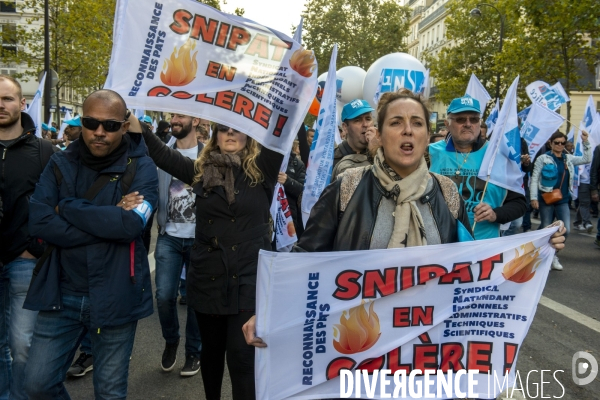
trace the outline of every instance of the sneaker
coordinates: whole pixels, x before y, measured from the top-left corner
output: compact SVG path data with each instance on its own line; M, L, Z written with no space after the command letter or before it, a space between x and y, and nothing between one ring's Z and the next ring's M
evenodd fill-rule
M76 361L72 364L67 373L67 376L72 377L82 377L88 372L93 370L93 355L81 352L79 356Z
M579 224L575 223L574 226L574 230L582 231L586 230L585 229L582 224Z
M557 256L554 256L551 267L551 269L559 271L561 271L563 270L563 266L559 263L559 260Z
M187 305L187 301L186 296L181 296L179 302L180 305Z
M176 343L172 344L166 344L162 357L161 366L162 370L166 372L170 372L174 369L177 359L177 351L179 343L179 339Z
M186 361L184 366L182 370L180 371L180 375L183 376L187 377L196 375L199 372L200 368L200 359L192 355L186 357Z
M586 225L585 223L585 230L587 230L587 234L592 233L593 229L593 225L591 223L587 223Z

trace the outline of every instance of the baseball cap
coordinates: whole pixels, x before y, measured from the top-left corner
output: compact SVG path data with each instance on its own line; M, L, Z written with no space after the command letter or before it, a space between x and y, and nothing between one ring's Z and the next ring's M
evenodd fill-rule
M50 131L53 132L55 132L56 134L57 130L55 127L50 127Z
M49 131L49 128L47 124L46 123L42 123L42 129L47 131L48 129Z
M80 116L77 116L71 119L65 120L62 122L70 126L78 127L82 127Z
M344 121L355 118L363 114L372 112L374 110L367 101L360 99L355 99L343 107L341 118L343 122Z
M150 116L146 115L144 115L143 118L139 119L143 122L152 124L150 123L152 123L152 118Z
M474 112L481 113L480 104L478 100L467 95L462 97L453 99L447 109L447 114L453 113L470 112Z

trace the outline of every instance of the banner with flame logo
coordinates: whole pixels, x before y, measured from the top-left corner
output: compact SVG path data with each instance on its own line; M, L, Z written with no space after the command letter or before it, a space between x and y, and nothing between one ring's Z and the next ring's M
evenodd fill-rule
M479 398L495 398L497 387L490 380L491 375L513 387L518 352L532 321L547 278L554 250L547 242L558 227L550 227L542 230L496 239L413 248L323 253L276 253L260 251L257 288L257 335L267 343L267 348L256 349L256 397L264 400L340 398L340 370L372 372L376 370L405 371L407 376L414 370L443 372L441 376L465 370L480 370L474 375ZM428 377L433 393L438 386L435 373ZM392 395L392 385L383 389ZM423 386L424 375L416 376ZM376 399L381 392L377 381ZM439 392L436 398L449 398Z
M317 83L317 62L312 51L306 49L286 35L246 19L221 12L194 0L175 0L162 2L154 0L117 1L112 55L105 88L115 90L123 96L128 107L186 114L204 118L227 125L247 134L269 149L285 154L289 153L294 138L315 95Z

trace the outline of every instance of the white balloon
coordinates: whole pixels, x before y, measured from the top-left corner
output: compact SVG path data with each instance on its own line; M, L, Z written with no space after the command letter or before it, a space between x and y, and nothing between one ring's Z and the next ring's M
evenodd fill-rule
M382 71L386 70L383 81L381 93L395 91L402 88L406 88L415 92L420 90L424 80L424 76L426 69L420 61L411 55L404 53L393 53L382 57L377 60L369 67L364 80L362 94L364 100L368 101L373 108L376 108L373 99L377 90Z
M354 66L346 66L337 71L336 75L338 82L338 87L337 98L341 103L346 104L353 100L362 98L363 90L363 82L367 73L362 68Z

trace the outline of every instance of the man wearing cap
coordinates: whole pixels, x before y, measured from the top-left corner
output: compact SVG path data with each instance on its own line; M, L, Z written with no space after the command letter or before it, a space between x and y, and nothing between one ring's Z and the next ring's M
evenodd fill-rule
M67 126L64 131L64 136L66 140L65 146L68 146L72 142L76 140L80 137L82 131L82 127L80 119L80 116L75 116L77 117L63 121Z
M516 220L525 214L527 206L524 196L489 183L485 195L485 201L481 201L486 181L477 178L478 173L489 142L481 139L480 135L480 105L478 100L466 96L452 100L447 110L447 116L445 124L449 132L447 141L440 141L429 146L429 152L431 159L430 171L446 176L454 181L465 202L471 225L477 222L474 232L475 239L483 239L499 237L500 233L500 225Z
M146 115L144 115L140 120L143 124L144 122L153 133L154 129L154 128L152 124L152 119L150 116Z
M371 127L374 131L374 121L371 112L374 110L367 101L359 99L355 99L343 107L342 114L342 129L346 131L346 139L334 150L334 162L332 176L332 181L343 171L350 168L354 168L372 164L368 157L367 152L368 141L366 135L367 130Z

